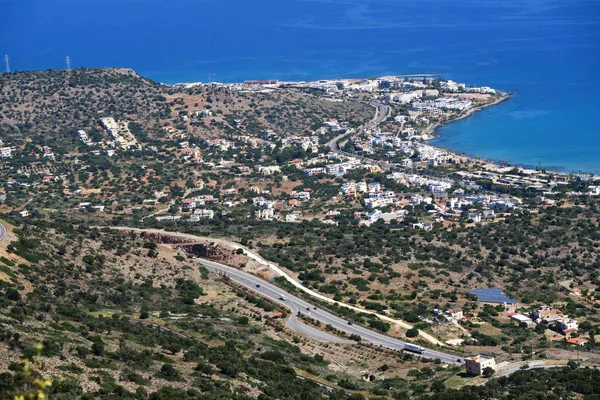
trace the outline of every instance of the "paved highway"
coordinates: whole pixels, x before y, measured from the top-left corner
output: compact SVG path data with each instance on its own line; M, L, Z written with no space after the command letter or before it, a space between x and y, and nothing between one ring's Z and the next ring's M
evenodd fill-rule
M3 240L7 233L7 230L5 226L0 221L0 241Z
M350 324L345 320L319 308L317 310L311 303L286 292L282 289L265 281L258 277L225 265L199 258L194 259L210 270L225 274L231 279L246 287L259 293L290 309L293 315L288 321L286 326L308 336L321 341L348 342L301 323L295 318L299 311L324 324L328 324L335 328L348 334L355 334L360 336L363 342L379 345L395 350L403 350L406 342L371 330L355 324ZM439 358L442 362L455 364L464 362L462 357L431 349L424 349L423 357L435 359Z
M395 166L397 164L393 164L386 161L376 160L350 153L345 152L339 149L338 143L344 136L351 135L356 131L352 129L339 135L334 138L326 144L332 152L355 158L366 162L371 163L385 167ZM362 131L375 128L387 119L391 114L392 108L388 105L377 102L369 102L368 104L375 108L375 115L371 120L364 125L358 128L358 131Z

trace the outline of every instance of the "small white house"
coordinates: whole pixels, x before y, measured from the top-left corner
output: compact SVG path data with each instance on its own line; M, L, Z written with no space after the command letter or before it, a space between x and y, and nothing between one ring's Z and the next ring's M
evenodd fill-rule
M464 317L463 310L460 308L453 308L455 309L451 309L446 312L450 317L457 321L462 320Z

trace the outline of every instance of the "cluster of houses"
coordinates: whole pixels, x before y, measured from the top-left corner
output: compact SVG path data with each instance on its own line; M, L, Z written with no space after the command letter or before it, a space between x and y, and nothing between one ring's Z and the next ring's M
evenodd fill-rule
M435 81L444 92L453 93L468 93L497 94L494 89L487 87L469 87L462 83L458 83L451 80L438 80L433 77L421 76L416 75L414 76L389 76L371 79L361 80L353 80L349 79L343 80L338 79L332 80L322 80L300 84L296 83L295 86L306 87L315 90L320 90L334 97L347 97L354 93L371 93L379 91L392 91L391 95L403 95L406 91L410 93L414 91L427 92L431 92L436 94L427 94L427 96L432 96L437 94L438 90L431 86Z
M574 319L565 314L559 309L546 305L542 305L530 313L529 316L518 313L510 313L506 315L510 318L520 323L524 323L530 326L536 324L541 324L548 327L550 329L563 335L568 339L570 339L572 334L578 332L579 326L578 322Z
M568 192L567 195L572 196L600 196L600 186L596 185L590 185L587 192Z
M520 169L521 175L516 175L508 173L514 168L504 167L506 168L497 168L497 171L475 171L471 172L461 171L456 174L464 178L477 179L486 179L490 180L495 184L520 189L525 189L543 194L549 194L556 187L560 185L564 185L568 183L568 178L564 175L559 174L550 176L539 171L528 169Z
M317 154L319 150L319 138L316 136L298 136L294 135L285 138L281 140L282 148L293 146L301 148L305 151L309 151L313 153L313 154Z
M469 213L468 218L471 222L480 223L487 220L493 220L496 216L496 212L508 212L518 208L521 203L521 199L508 196L474 195L464 195L461 190L456 191L454 196L448 197L447 190L452 186L453 182L448 180L428 178L420 175L395 172L386 177L408 186L427 187L431 195L414 194L407 198L390 190L384 190L380 182L348 182L341 184L340 193L345 199L354 199L361 198L366 209L371 209L369 212L359 213L355 215L362 223L369 224L376 222L382 219L387 222L394 220L402 221L407 214L405 210L395 210L390 213L382 213L378 208L387 207L403 208L408 205L417 206L430 206L429 211L431 218L438 222L446 220L458 220L465 217L465 212ZM427 226L423 223L414 224L414 229L432 229L432 224L426 221Z
M13 153L17 150L15 146L5 146L0 138L0 158L4 158L8 159L13 157ZM51 147L47 146L36 145L40 152L43 158L47 158L52 160L56 159Z
M210 117L214 116L212 111L207 109L202 109L204 110L197 110L192 112L191 114L186 111L184 111L180 112L179 117L182 121L186 122L190 120L190 118L201 118Z
M190 146L188 141L183 141L179 143L180 150L180 156L183 161L188 161L193 163L200 164L204 162L202 155L199 149Z
M216 200L213 195L210 195L201 195L186 199L182 200L182 208L185 210L194 210L199 207L203 207L210 203L214 203Z
M111 117L106 117L99 120L100 124L110 138L114 140L111 144L115 147L125 150L132 149L140 149L141 147L134 136L131 132L128 126L128 123L124 121L118 121Z
M209 148L211 148L222 151L227 151L231 149L235 148L235 144L231 141L224 139L219 138L215 139L205 140L205 141Z
M444 112L444 110L453 110L461 112L468 110L472 107L472 102L468 100L461 101L453 97L445 97L432 100L428 100L417 102L413 102L411 106L413 110L431 116L441 116Z
M64 174L58 175L51 174L46 170L41 172L41 177L42 177L39 181L35 181L30 183L26 182L23 182L11 179L5 182L6 187L11 187L16 186L25 188L34 187L46 184L53 184L51 183L62 181L68 177ZM24 173L24 175L29 176L29 173Z
M375 148L392 149L399 152L407 157L416 157L418 161L434 166L450 163L458 163L462 161L462 157L446 150L425 144L420 140L427 140L430 138L425 135L415 135L416 132L414 128L407 128L396 134L375 130L367 134L365 138L353 137L351 141L356 151L360 151L366 154L372 154L376 152ZM412 161L408 158L403 164L410 164Z
M313 176L322 174L340 177L355 169L365 169L370 172L374 173L383 170L378 165L362 162L355 158L344 156L336 156L330 157L328 155L323 158L319 157L314 159L309 162L305 162L303 170L308 176ZM319 164L322 166L316 166L312 167L308 164ZM339 162L329 163L334 159ZM297 167L302 168L302 165L298 164Z
M279 220L287 222L299 222L302 215L302 212L298 210L289 211L302 203L311 199L311 188L306 189L301 191L292 191L288 200L268 200L263 197L256 197L252 199L253 205L259 209L255 213L255 217L260 220L265 220L269 221L274 220ZM283 215L284 211L288 211L284 217Z

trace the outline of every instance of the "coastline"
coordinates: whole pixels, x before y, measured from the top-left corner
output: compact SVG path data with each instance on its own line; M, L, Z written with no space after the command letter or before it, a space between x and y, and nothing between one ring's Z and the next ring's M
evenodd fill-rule
M428 126L422 131L423 139L421 143L443 150L450 154L475 162L483 163L488 165L492 168L517 167L528 169L535 169L536 165L524 164L518 161L514 161L510 163L501 159L488 158L464 152L460 152L439 144L431 144L432 141L440 138L439 129L452 123L468 118L485 109L502 103L512 98L515 92L508 92L498 91L501 95L492 102L474 107L453 119L442 122L437 122ZM168 83L157 81L153 81L157 84L169 88L190 88L200 86L217 86L244 85L250 82L207 82L195 81L172 83ZM556 174L569 175L594 175L594 173L584 169L580 170L570 170L561 166L547 166L542 169ZM275 81L277 84L308 83L312 81ZM105 69L123 69L116 67L103 67L99 68L76 68L84 70ZM354 81L359 80L358 78L337 78L336 80ZM129 70L145 79L151 79L145 77L133 69L123 68ZM34 70L30 71L14 71L17 72L37 72Z
M503 96L490 103L479 106L471 109L462 115L450 121L432 124L423 131L423 135L427 135L426 144L433 147L444 150L454 155L465 158L472 162L480 162L487 168L493 169L497 168L516 167L520 167L526 169L534 169L537 167L518 163L509 163L505 161L497 159L492 159L481 157L471 154L463 153L459 153L452 149L447 147L431 144L429 142L442 137L437 133L438 129L456 122L473 116L479 111L499 104L511 98L514 92L502 92ZM588 172L581 172L577 174L573 171L565 171L560 167L543 168L555 174L562 175L583 175L592 176L595 174Z
M430 141L440 138L440 134L437 134L438 129L464 119L474 116L477 112L509 100L514 93L512 92L502 92L502 96L494 101L493 102L475 107L469 110L465 113L450 121L436 123L429 126L421 133L428 138L425 141L426 144L433 147L444 150L454 155L465 158L472 162L481 162L489 168L520 167L527 169L532 168L522 164L510 164L500 160L489 159L470 154L463 153L459 153L450 148L437 145L430 144ZM561 171L551 170L553 173L565 175L569 175L571 173ZM505 163L507 165L501 165Z

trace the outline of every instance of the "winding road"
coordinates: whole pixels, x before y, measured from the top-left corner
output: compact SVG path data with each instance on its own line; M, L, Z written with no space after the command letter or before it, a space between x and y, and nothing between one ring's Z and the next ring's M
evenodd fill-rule
M108 227L112 229L124 231L142 232L188 239L197 242L203 243L208 242L213 243L217 243L231 249L236 250L242 249L247 257L255 261L259 264L275 272L297 288L312 297L328 303L336 303L357 312L374 315L383 321L398 325L404 329L412 329L413 326L403 321L378 313L341 302L337 302L330 298L303 285L275 264L264 259L256 252L240 244L222 239L204 237L178 232L171 232L158 229L146 228L116 227ZM420 337L435 345L444 346L444 344L432 335L426 332L419 330Z
M296 318L299 311L311 318L345 333L359 335L364 342L389 348L395 350L403 350L407 342L385 335L355 324L348 324L350 322L319 308L315 309L314 305L305 300L291 294L276 286L266 282L263 279L223 264L200 258L194 260L212 271L224 274L234 281L290 309L293 316L287 321L286 326L291 329L320 341L331 341L340 343L349 342L304 324ZM452 364L462 364L462 357L432 349L426 349L420 356L433 359L439 358L442 362Z
M337 136L325 144L330 148L331 152L351 157L370 163L379 165L384 167L388 167L394 165L386 161L372 159L362 156L346 152L339 149L338 142L345 136L353 134L356 131L352 129ZM371 120L364 125L358 128L359 131L363 131L369 129L373 129L386 120L391 114L392 109L391 106L377 102L369 102L368 104L375 108L375 115Z

